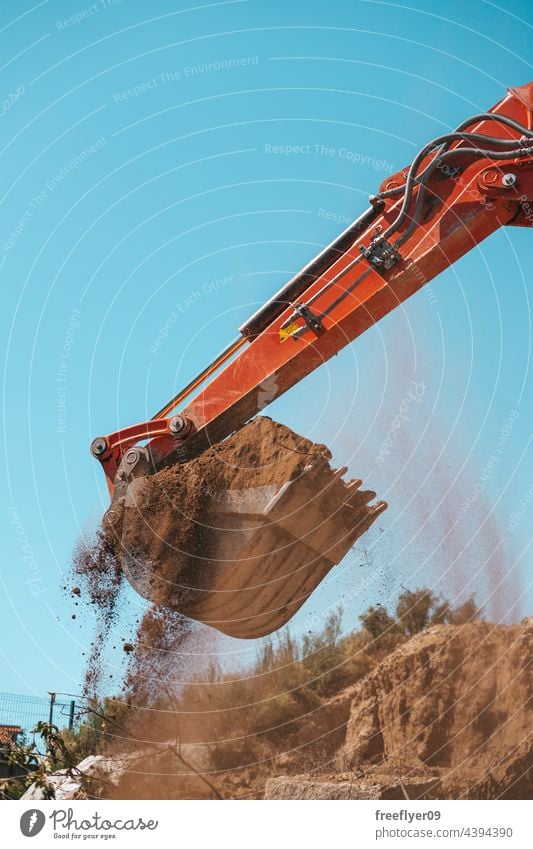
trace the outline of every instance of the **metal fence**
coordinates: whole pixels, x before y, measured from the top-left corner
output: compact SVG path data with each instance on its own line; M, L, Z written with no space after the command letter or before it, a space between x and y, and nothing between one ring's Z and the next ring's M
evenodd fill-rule
M0 692L0 731L2 726L20 728L26 742L35 741L39 750L43 749L41 737L32 732L39 721L54 723L59 729L74 728L79 724L79 713L76 709L76 701L55 693L49 693L45 696L41 697Z

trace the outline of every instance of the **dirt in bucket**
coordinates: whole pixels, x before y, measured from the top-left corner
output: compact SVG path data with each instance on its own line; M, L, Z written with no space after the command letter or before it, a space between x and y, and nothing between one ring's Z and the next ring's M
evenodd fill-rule
M220 509L225 493L235 491L255 491L264 487L280 488L283 484L298 477L314 457L332 458L326 447L299 436L286 427L263 417L255 419L225 441L210 448L197 458L183 465L176 464L136 483L133 497L115 502L104 523L106 537L113 541L116 559L128 564L131 571L142 572L145 566L150 587L147 594L156 604L175 603L177 594L185 595L187 586L196 589L208 586L212 574L211 563L217 556L219 541L218 531L225 527L231 527L231 514L224 515Z

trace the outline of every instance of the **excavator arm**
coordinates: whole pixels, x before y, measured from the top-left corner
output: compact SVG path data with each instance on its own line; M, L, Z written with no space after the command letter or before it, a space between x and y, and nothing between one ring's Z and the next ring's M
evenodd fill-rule
M104 520L105 537L127 579L145 598L238 638L256 638L275 631L288 622L333 567L341 561L387 506L383 501L372 503L376 493L361 489L362 480L343 481L347 469L331 469L327 450L255 414L340 350L502 225L527 226L533 225L533 83L513 90L489 111L463 122L454 132L441 135L422 149L409 167L386 179L364 213L242 326L239 337L211 364L149 421L94 440L91 449L104 468L112 502Z
M153 419L93 440L90 451L102 464L111 496L117 486L121 491L133 477L155 470L171 458L186 461L231 434L264 407L326 361L501 226L533 226L533 82L511 90L493 109L463 122L455 132L442 135L424 147L410 166L387 178L370 201L370 208L240 328L240 336L196 379L166 405Z

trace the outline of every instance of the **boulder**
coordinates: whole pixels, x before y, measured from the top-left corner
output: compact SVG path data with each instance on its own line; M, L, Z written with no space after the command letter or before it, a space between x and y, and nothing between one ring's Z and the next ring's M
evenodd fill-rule
M531 660L533 647L533 617L513 626L494 625L488 622L477 622L459 626L434 626L414 637L390 655L355 687L344 746L342 750L343 762L348 768L394 761L400 763L405 771L427 767L454 771L457 778L465 770L487 775L494 767L505 781L504 755L526 742L533 723ZM527 754L521 753L522 760L531 756L530 746ZM507 763L506 771L514 772Z
M385 778L371 777L366 779L339 780L334 776L303 776L273 778L266 781L264 798L270 800L351 800L414 799L433 798L439 786L439 778L409 781L405 784L397 778Z

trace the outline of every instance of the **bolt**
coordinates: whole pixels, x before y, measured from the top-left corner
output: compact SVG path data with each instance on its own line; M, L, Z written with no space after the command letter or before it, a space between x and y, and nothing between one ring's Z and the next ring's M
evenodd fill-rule
M90 449L91 453L96 457L101 457L106 451L108 446L106 441L104 437L95 438L91 444Z
M492 170L488 170L490 171L485 172L483 176L483 178L484 182L489 183L493 183L497 181L498 177L498 173Z
M138 453L137 449L133 448L133 449L128 450L125 456L125 461L131 464L135 463L138 459Z
M501 181L503 186L507 187L511 187L515 185L517 179L515 174L511 173L504 174Z

